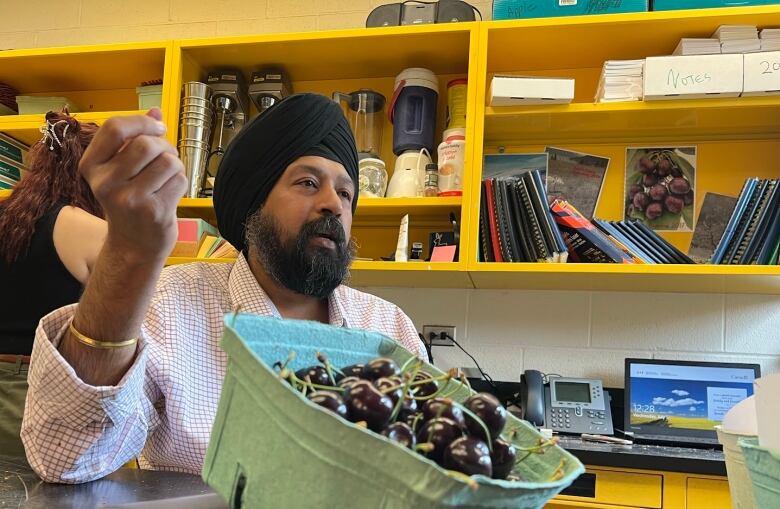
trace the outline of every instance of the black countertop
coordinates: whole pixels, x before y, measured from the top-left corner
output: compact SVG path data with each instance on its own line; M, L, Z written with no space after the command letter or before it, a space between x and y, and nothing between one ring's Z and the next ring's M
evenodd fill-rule
M102 479L93 482L75 485L53 484L44 483L30 468L23 458L14 458L0 455L0 508L47 509L53 508L72 509L116 508L157 509L226 509L227 507L220 497L204 483L200 477L188 474L130 469L122 469Z
M725 461L722 451L715 450L653 445L622 445L588 442L583 441L578 437L561 436L560 445L578 458L583 463L590 466L604 466L686 473L726 476Z

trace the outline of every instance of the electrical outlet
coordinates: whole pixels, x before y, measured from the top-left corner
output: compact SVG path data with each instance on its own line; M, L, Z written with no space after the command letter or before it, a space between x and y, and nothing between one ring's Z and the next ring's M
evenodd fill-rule
M456 335L456 326L446 326L432 325L434 326L425 325L423 328L423 335L426 340L430 342L431 346L446 346L453 347L454 345L453 341L447 338L441 338L441 332L445 333L457 341ZM432 340L431 334L436 335Z

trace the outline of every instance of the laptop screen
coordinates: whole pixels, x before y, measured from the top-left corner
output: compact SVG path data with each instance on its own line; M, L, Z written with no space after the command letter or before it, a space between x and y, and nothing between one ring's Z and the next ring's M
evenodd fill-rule
M694 441L710 438L716 440L715 426L721 423L725 415L734 405L753 394L753 380L760 376L760 366L755 364L719 363L636 359L626 359L625 374L625 430L633 432L636 438L654 437L683 442L687 439Z

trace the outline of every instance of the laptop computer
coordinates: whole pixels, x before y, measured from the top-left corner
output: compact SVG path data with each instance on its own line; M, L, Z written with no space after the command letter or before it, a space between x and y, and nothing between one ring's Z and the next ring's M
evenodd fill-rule
M761 376L759 364L637 359L627 358L625 362L625 400L624 429L633 434L635 443L711 448L719 446L714 426L720 424L727 412L737 403L753 394L753 381Z

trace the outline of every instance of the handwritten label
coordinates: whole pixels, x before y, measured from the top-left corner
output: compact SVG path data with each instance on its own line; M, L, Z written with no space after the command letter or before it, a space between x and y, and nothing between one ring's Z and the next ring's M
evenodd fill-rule
M719 55L647 57L645 61L644 80L644 99L660 99L704 97L714 95L722 97L738 97L742 91L743 79L743 54L723 54Z
M667 85L671 86L675 89L695 86L695 85L711 81L712 79L711 75L707 72L703 73L683 73L674 69L670 69L667 78Z
M508 8L508 11L510 18L518 18L523 17L524 14L531 13L537 9L537 4L529 1L530 2L520 2L512 7Z
M780 93L780 51L773 52L763 52L744 55L744 93L748 95L761 95L765 93Z
M762 69L762 74L770 74L774 72L780 72L780 62L774 61L776 62L771 62L766 60L759 62Z
M622 5L622 0L590 0L587 5L586 9L586 13L597 13L610 11L620 9Z

